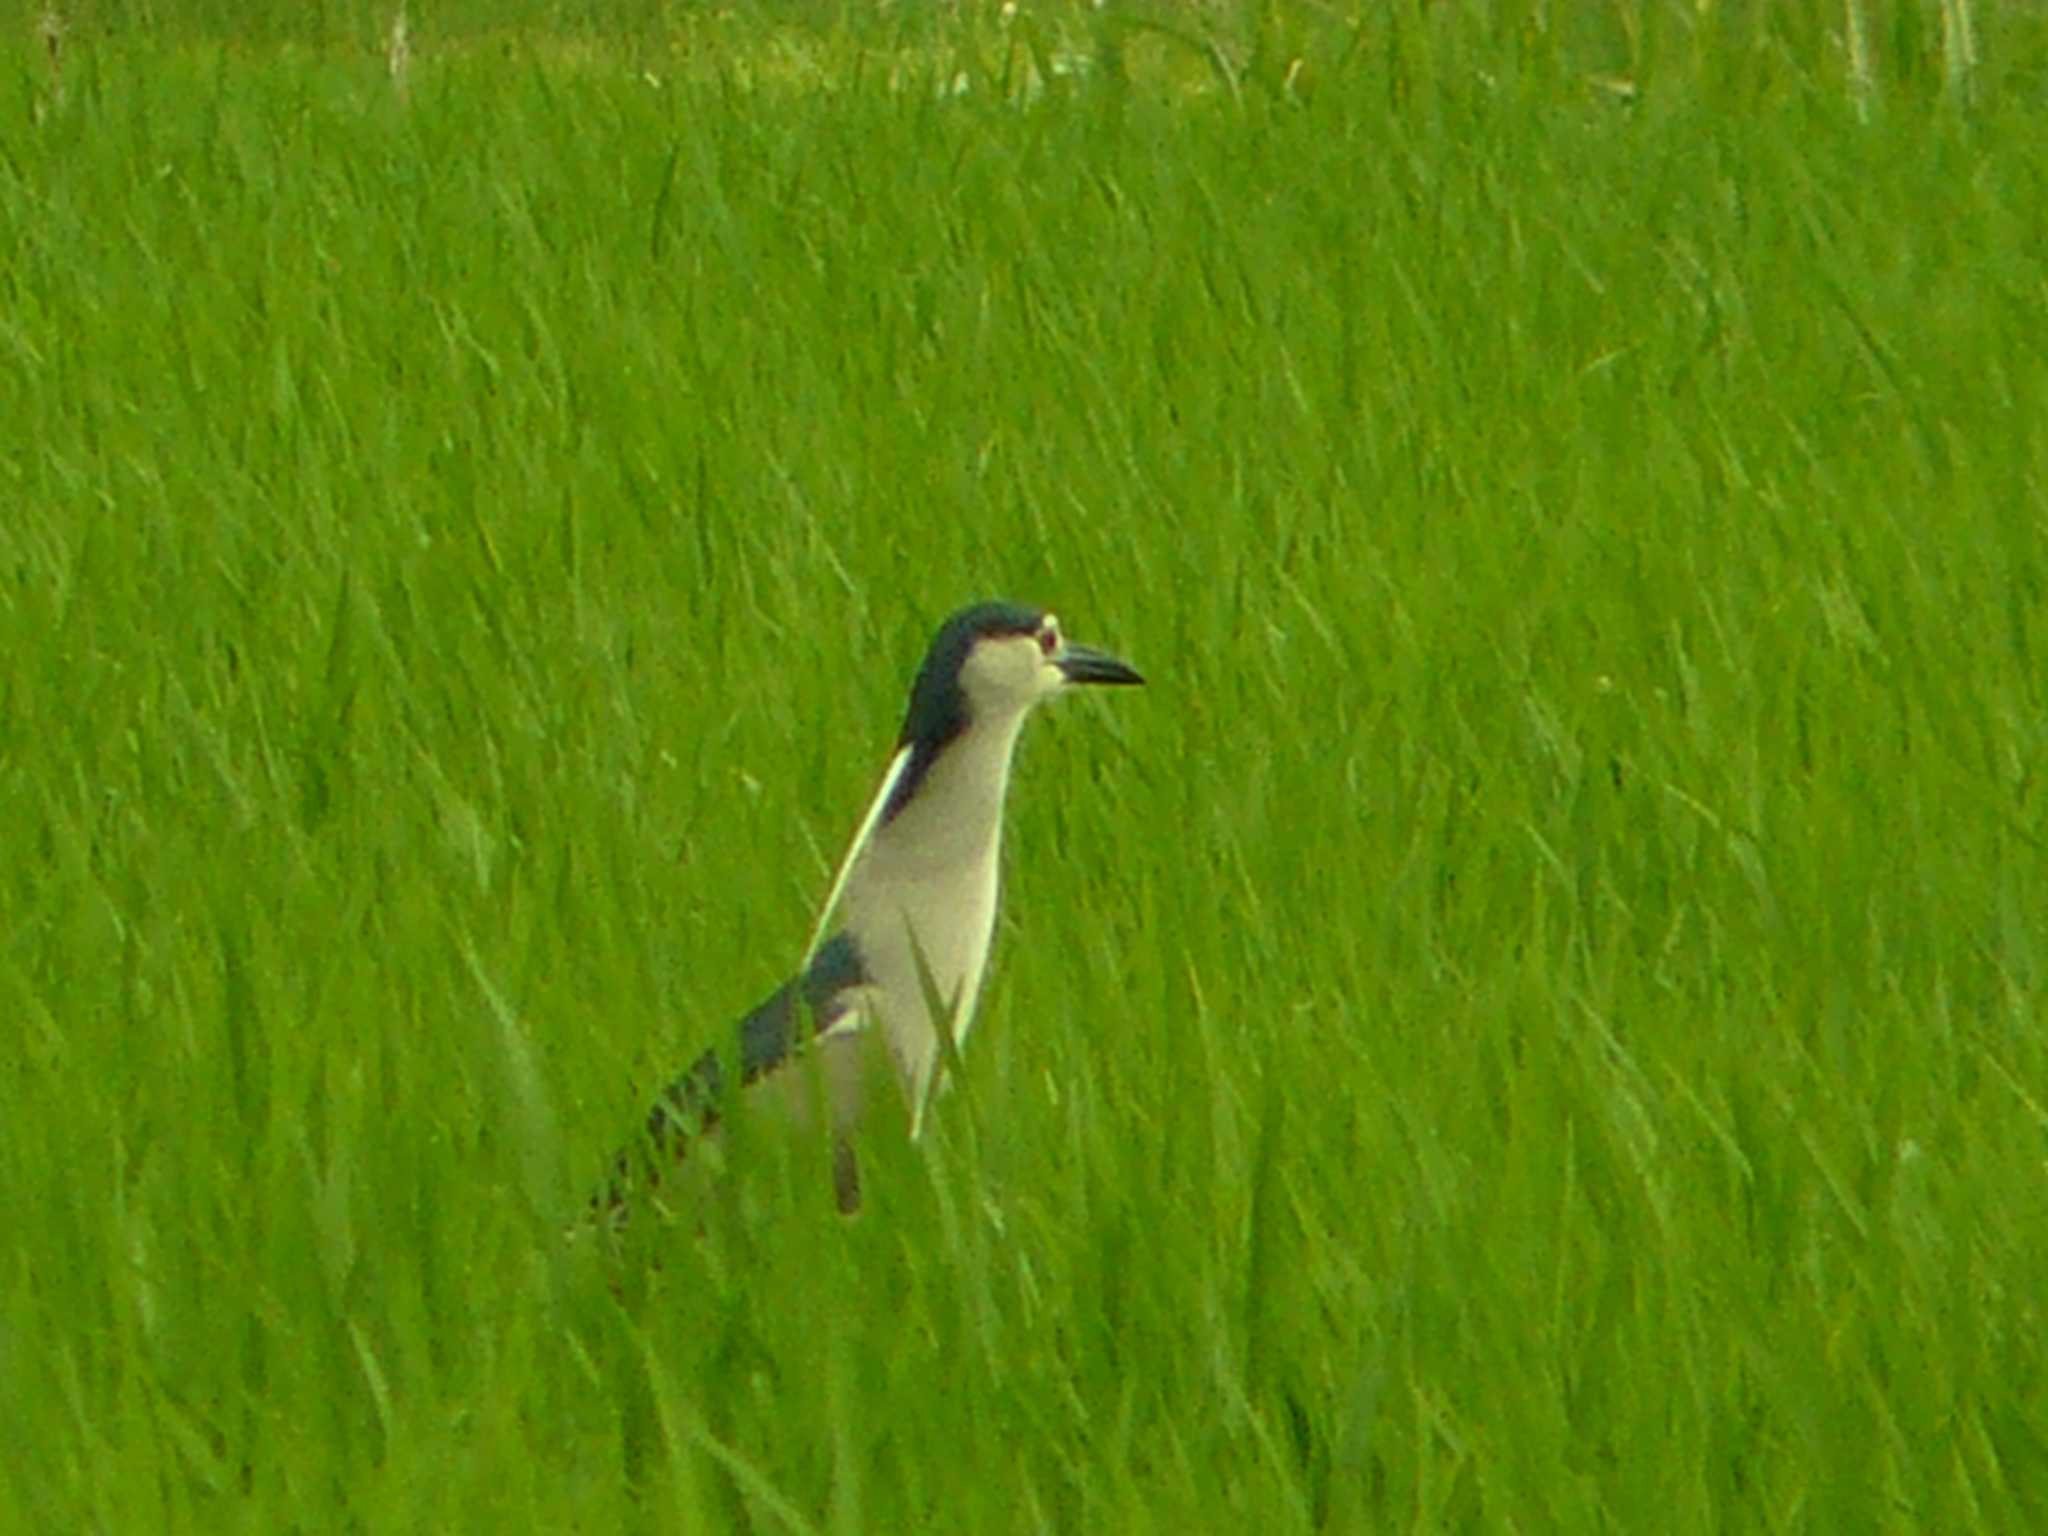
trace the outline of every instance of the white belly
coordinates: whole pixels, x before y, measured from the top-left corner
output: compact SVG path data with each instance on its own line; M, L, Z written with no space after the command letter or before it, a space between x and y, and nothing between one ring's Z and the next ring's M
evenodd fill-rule
M987 739L966 743L935 765L911 803L889 824L877 829L848 876L839 916L856 943L869 981L862 1010L884 1031L917 1127L940 1060L939 1027L949 1025L956 1048L964 1042L973 1018L991 947L998 900L1002 803L1014 732L988 732ZM934 985L941 1006L937 1018L927 1000L925 971Z
M939 1028L948 1028L957 1047L963 1044L972 1021L990 948L997 896L996 860L992 855L972 879L890 885L886 900L867 905L858 924L849 923L869 979L864 1010L884 1031L914 1114L923 1104L940 1057ZM936 998L927 996L927 973Z

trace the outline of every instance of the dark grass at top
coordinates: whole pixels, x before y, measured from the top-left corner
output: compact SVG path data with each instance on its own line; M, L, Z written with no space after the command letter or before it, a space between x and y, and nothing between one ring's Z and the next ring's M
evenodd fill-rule
M0 475L0 984L11 1069L0 1077L0 1526L43 1529L650 1528L2017 1530L2048 1518L2042 1329L2044 588L2043 168L2032 19L1983 11L1970 71L1890 10L1859 77L1815 10L1644 8L1640 29L1485 9L1245 13L721 21L722 57L663 41L672 69L552 42L464 49L423 14L402 99L376 41L274 50L76 22L56 80L33 48L0 83ZM653 1090L785 975L886 750L931 622L990 593L1048 603L1147 672L1145 696L1036 727L1020 758L1006 919L985 1014L927 1144L874 1147L859 1222L833 1216L823 1151L735 1122L735 1177L615 1254L560 1233Z

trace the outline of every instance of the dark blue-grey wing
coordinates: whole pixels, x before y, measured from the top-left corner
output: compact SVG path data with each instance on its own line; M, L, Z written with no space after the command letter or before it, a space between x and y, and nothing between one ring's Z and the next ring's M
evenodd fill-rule
M739 1023L739 1057L743 1083L749 1083L783 1065L807 1036L825 1032L851 1008L850 992L869 981L853 936L842 932L820 947L799 982L790 982ZM797 1003L800 990L803 1007L800 1019Z
M834 1025L852 1007L850 991L869 980L852 935L842 933L821 946L802 976L785 984L741 1020L737 1032L737 1063L742 1086L770 1074L797 1056L804 1041ZM642 1143L619 1154L610 1186L593 1199L593 1209L619 1209L636 1183L658 1184L661 1165L683 1158L691 1141L718 1125L730 1092L729 1057L715 1047L704 1052L661 1093L646 1118Z

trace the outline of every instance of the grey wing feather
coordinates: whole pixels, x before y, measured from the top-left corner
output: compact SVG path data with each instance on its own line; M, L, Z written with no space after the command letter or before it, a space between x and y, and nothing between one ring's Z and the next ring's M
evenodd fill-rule
M741 1020L737 1030L737 1055L741 1086L750 1085L796 1058L807 1039L824 1033L843 1018L852 1006L849 993L869 979L852 936L843 932L820 947L801 976L785 984ZM730 1096L728 1058L719 1049L707 1049L663 1091L648 1113L640 1143L623 1150L615 1160L612 1181L591 1201L593 1212L619 1214L636 1183L658 1184L661 1165L684 1158L692 1141L716 1127Z

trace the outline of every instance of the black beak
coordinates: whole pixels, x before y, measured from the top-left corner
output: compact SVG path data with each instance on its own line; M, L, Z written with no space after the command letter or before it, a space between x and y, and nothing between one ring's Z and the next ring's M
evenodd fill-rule
M1137 671L1124 662L1104 652L1085 646L1069 643L1061 650L1056 662L1069 684L1116 685L1142 685L1145 680Z

